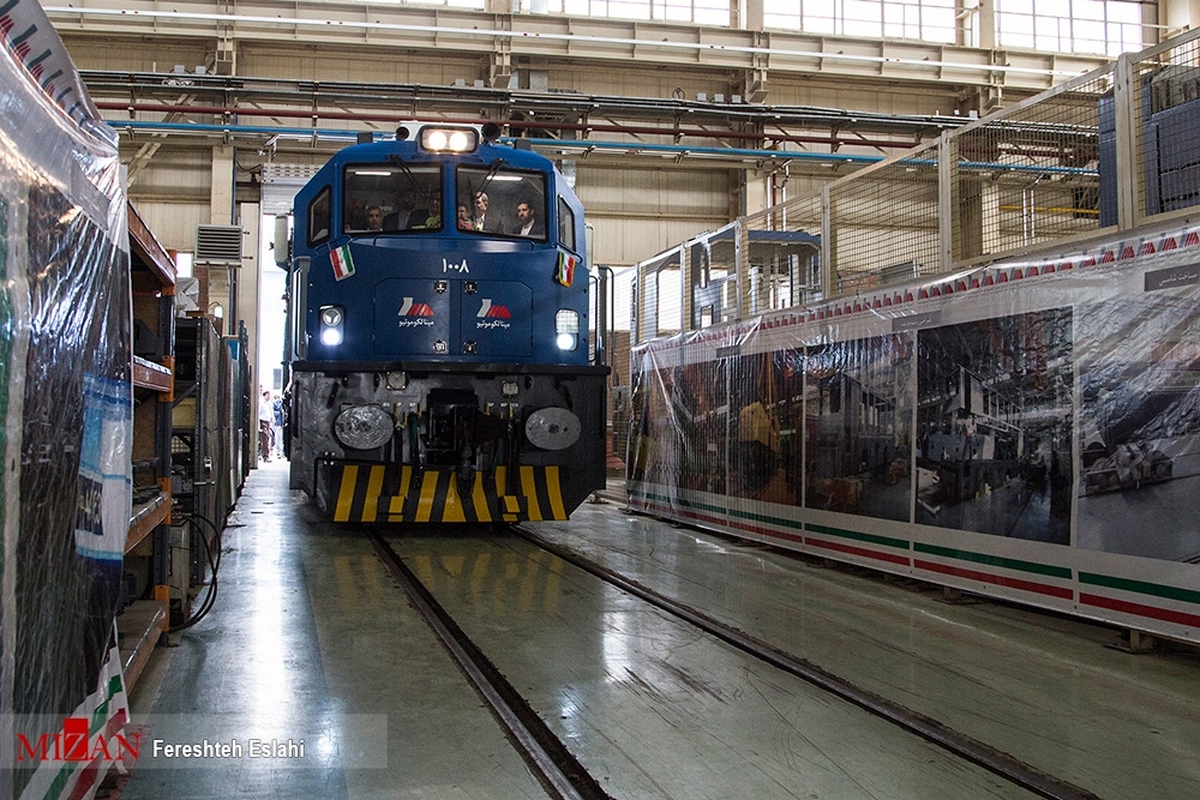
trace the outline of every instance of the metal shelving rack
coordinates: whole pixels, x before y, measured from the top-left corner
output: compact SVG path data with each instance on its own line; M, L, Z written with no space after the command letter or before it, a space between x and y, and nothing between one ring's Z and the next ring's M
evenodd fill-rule
M170 529L172 508L171 473L171 412L174 388L174 303L176 276L173 260L153 235L132 205L128 207L131 279L135 327L134 353L131 368L134 402L134 431L133 448L134 500L125 551L126 572L135 587L132 593L137 598L149 593L150 599L138 599L126 605L117 620L125 678L128 686L136 682L153 649L165 634L168 625ZM149 582L153 588L147 592L144 583Z

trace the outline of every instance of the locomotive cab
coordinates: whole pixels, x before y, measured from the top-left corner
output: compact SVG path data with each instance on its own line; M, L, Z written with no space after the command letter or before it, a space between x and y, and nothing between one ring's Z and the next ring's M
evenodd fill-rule
M425 126L414 139L355 145L340 152L297 194L291 279L292 419L288 432L292 487L306 490L334 520L395 521L467 521L563 518L604 481L604 396L607 368L597 362L589 332L592 282L585 262L583 208L553 163L530 151L495 144L470 127Z

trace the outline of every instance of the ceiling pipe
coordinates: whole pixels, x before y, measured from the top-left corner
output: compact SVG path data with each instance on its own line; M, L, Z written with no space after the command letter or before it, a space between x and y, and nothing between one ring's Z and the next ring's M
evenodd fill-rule
M654 135L749 141L767 141L803 144L821 144L836 148L846 145L880 148L911 149L915 142L856 138L844 139L833 136L826 137L662 127L527 120L511 120L506 123L511 128ZM266 109L258 107L201 106L197 105L182 106L164 103L94 102L98 109L112 111L170 113L189 113L244 117L269 117L340 120L356 120L366 122L397 123L410 120L412 115L389 115L346 112L318 112L296 109ZM464 120L442 119L442 123L482 124L488 120Z
M651 114L748 122L769 121L785 124L851 124L881 130L917 130L957 128L971 121L967 116L934 114L930 115L895 114L814 106L776 105L584 94L567 91L536 93L526 91L461 85L396 84L392 85L232 76L195 75L188 73L115 73L81 69L80 73L92 94L99 92L177 92L181 87L195 93L295 99L299 93L309 99L391 106L401 103L434 103L485 104L498 108L517 107L534 112L587 114L602 113Z
M680 158L690 156L715 156L724 160L751 161L807 161L835 166L845 164L868 165L884 160L883 156L874 156L742 148L697 147L588 140L538 139L522 139L541 149L572 149L584 152L609 151L635 155L647 153L673 155ZM232 124L204 124L108 120L108 125L118 131L138 131L189 134L206 134L266 136L292 136L298 139L354 142L361 131L308 128L294 128ZM506 137L499 141L513 143L513 139Z
M700 147L592 140L530 139L520 140L543 150L577 150L584 155L596 151L608 151L630 155L659 154L675 156L677 160L689 156L713 156L727 161L780 162L807 162L834 167L849 164L864 166L887 160L882 156L740 148ZM360 131L262 126L122 121L109 120L108 125L117 130L212 134L244 134L256 136L289 136L308 141L355 142ZM1064 175L1094 178L1100 174L1095 169L1084 167L965 161L958 161L958 168L975 171L1025 173L1037 175ZM937 168L937 162L920 155L899 162L916 167ZM499 141L510 145L516 141L511 137L502 137Z
M563 91L536 92L461 85L393 84L306 80L180 73L128 73L84 70L80 72L93 97L119 92L122 98L168 91L175 97L182 86L193 94L209 93L221 97L220 104L242 101L265 97L294 101L299 94L309 101L382 108L413 107L405 119L412 119L418 105L488 107L502 114L521 112L547 119L612 115L622 119L669 118L677 125L685 119L694 124L704 119L725 125L750 124L797 127L820 126L923 136L960 127L972 121L972 116L894 114L813 106L775 105L585 94Z

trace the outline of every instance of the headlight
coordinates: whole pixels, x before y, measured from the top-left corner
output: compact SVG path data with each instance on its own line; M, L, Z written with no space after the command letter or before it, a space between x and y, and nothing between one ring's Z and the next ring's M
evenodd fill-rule
M344 339L344 310L339 306L330 305L319 308L319 339L325 346L334 347L340 345Z
M556 343L560 350L574 350L577 346L580 323L579 313L570 309L560 309L556 314Z
M370 405L345 407L337 416L334 423L334 433L339 442L349 448L367 450L378 448L390 440L395 428L393 417L380 406Z
M458 128L426 127L421 129L419 136L419 141L421 148L428 151L441 152L464 153L476 151L478 144L478 134L474 128Z

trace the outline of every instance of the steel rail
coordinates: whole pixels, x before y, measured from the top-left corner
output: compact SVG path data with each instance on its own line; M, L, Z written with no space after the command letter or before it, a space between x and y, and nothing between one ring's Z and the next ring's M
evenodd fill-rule
M530 530L515 525L509 527L516 535L585 571L693 625L738 649L835 695L1003 778L1048 800L1098 800L1098 796L1083 788L1044 772L1017 758L947 726L934 719L881 696L710 616L703 612L665 596L642 584L546 539Z
M413 606L433 631L475 690L489 707L509 739L548 793L559 800L612 800L517 691L459 627L397 554L378 531L369 531L368 536L377 554L395 578Z

